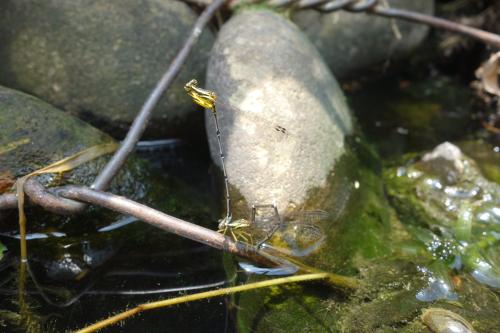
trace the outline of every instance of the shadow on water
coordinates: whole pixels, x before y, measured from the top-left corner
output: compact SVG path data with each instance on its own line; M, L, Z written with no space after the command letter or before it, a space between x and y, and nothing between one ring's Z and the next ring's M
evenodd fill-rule
M474 275L466 270L448 267L449 262L435 259L456 245L445 237L447 229L442 226L424 229L406 225L401 213L386 204L382 174L401 161L402 154L428 151L445 140L459 140L475 132L470 120L473 99L466 86L449 78L438 77L417 81L390 76L347 96L366 135L383 157L381 164L375 152L358 137L348 138L349 153L338 162L336 176L330 184L332 197L312 197L325 204L330 216L323 226L327 251L312 254L306 261L316 267L358 277L363 282L358 291L348 294L315 285L295 285L242 294L231 299L220 298L143 313L106 332L162 332L167 330L193 332L231 332L235 330L269 332L288 331L345 332L370 332L380 329L418 331L423 328L419 312L432 304L418 299L419 292L433 297L450 284L454 289L445 300L433 299L434 305L451 309L467 317L474 303L476 329L494 327L498 312L498 292L476 281ZM84 216L72 219L52 216L34 208L28 215L30 259L25 299L28 307L29 321L19 316L17 214L3 216L9 223L0 226L0 240L9 250L0 262L0 327L9 332L58 332L79 328L138 304L230 284L236 280L234 262L229 263L220 252L160 231L129 217L93 208ZM151 174L153 186L148 203L170 214L215 229L220 195L214 192L209 171L209 158L207 145L191 147L176 140L143 144L138 154L150 162L163 175ZM496 179L498 164L485 169L491 180ZM464 145L464 151L482 152L471 145ZM257 279L261 277L240 275L240 279ZM488 248L487 254L494 256L497 252Z
M57 217L34 209L28 214L28 222L31 226L28 233L29 261L25 300L28 308L29 318L20 317L18 287L18 246L17 214L10 212L0 231L0 240L8 249L0 263L0 323L2 332L59 332L77 329L139 304L224 286L230 282L222 266L222 255L219 251L156 229L133 218L93 207L85 215L74 218ZM149 195L148 204L168 213L211 228L215 227L213 215L214 210L210 187L208 150L205 146L195 149L180 142L163 146L157 142L153 146L147 145L138 152L140 156L151 161L154 167L164 175L150 174L155 185ZM147 312L129 320L119 328L115 327L105 331L136 332L140 331L161 332L168 330L196 332L230 332L228 311L224 297L202 301L167 309Z

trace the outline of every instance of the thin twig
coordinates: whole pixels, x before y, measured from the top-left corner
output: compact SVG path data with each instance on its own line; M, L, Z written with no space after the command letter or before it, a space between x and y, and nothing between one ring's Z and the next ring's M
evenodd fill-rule
M104 190L108 189L111 182L121 169L129 156L132 152L147 126L153 111L162 95L165 92L176 77L202 32L216 11L224 4L225 0L214 0L203 12L199 17L185 43L168 68L154 89L150 94L136 117L120 147L107 164L101 171L92 184L92 188L100 190ZM42 207L54 212L66 214L73 214L82 210L86 207L78 203L70 203L69 200L57 203L54 198L50 196L49 192L38 191L36 196L33 201L42 205ZM0 210L7 209L12 209L16 207L18 200L14 193L0 194Z
M131 317L144 311L167 307L173 305L209 298L224 296L240 292L280 285L283 284L307 281L329 279L329 273L314 273L267 280L248 284L209 291L190 295L183 296L155 302L141 304L134 308L120 313L94 324L77 331L76 333L90 333L115 324L123 320Z
M134 120L127 134L120 147L100 173L93 183L92 188L100 190L106 190L109 186L112 180L118 173L133 150L145 130L155 108L162 95L172 82L180 71L190 52L196 43L203 30L217 10L224 4L225 0L214 0L200 15L184 45L145 102L139 113Z
M57 193L66 198L97 205L128 215L134 216L143 221L156 227L203 244L241 256L254 260L261 257L261 262L265 259L257 248L245 243L234 241L230 238L225 236L220 233L174 217L144 205L123 197L109 193L95 190L86 187L78 186L66 186L58 189ZM276 261L266 260L266 264L272 264L276 265Z
M332 0L328 1L320 0L268 0L269 5L278 7L289 6L298 9L303 9L314 8L323 12L332 12L340 10L344 10L352 12L364 12L385 17L401 19L431 26L432 27L462 34L479 40L496 48L500 48L500 35L441 18L412 11L384 6L379 5L380 0Z
M374 6L368 13L386 17L397 18L424 24L437 28L459 33L477 39L497 48L500 48L500 35L496 34L472 27L461 24L448 20L416 12L401 9L391 8L385 8L381 6Z

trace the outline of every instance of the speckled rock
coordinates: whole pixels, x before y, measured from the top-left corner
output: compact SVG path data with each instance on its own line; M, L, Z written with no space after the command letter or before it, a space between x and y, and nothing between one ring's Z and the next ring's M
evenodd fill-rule
M336 76L342 78L348 76L354 72L383 61L400 57L413 51L423 40L427 34L428 28L424 25L405 22L401 20L395 21L382 17L360 13L352 13L341 11L325 14L313 10L296 11L292 20L299 26L316 46ZM410 0L388 0L391 7L404 9L433 15L434 9L434 0L428 0L414 1ZM396 38L395 27L401 32L401 39Z
M344 152L345 136L352 132L352 122L345 98L337 83L314 46L294 24L273 12L258 10L242 11L228 21L221 30L211 54L207 72L207 86L218 93L218 111L225 150L227 171L231 185L241 193L247 204L263 204L276 203L280 211L299 208L307 198L310 190L323 187L337 160ZM220 166L218 147L212 115L206 111L207 132L213 160Z
M7 0L0 3L0 84L35 95L56 106L77 115L115 136L121 138L148 95L182 45L196 19L196 14L185 4L179 1L162 0L60 1ZM147 138L181 134L190 130L193 123L202 124L201 118L183 92L183 83L194 77L200 77L205 71L208 55L213 39L212 33L207 30L201 35L200 40L180 74L158 106L146 133Z

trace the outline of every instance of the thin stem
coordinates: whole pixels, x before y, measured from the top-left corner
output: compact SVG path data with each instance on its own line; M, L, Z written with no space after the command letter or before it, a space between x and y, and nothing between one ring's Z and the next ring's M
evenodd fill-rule
M198 300L229 295L235 293L285 284L307 281L329 279L329 273L316 273L314 274L307 274L274 279L253 283L232 287L215 290L163 300L155 302L141 304L134 308L123 312L92 325L77 331L76 333L87 333L94 332L108 326L113 325L123 320L133 316L141 312L170 306Z
M92 188L99 190L106 190L109 186L112 180L121 169L128 157L134 149L147 126L153 111L164 92L171 84L181 69L190 52L196 43L203 30L217 10L224 4L225 0L214 0L200 15L184 45L147 99L139 113L134 120L127 134L120 147L107 164L92 184Z
M216 108L215 103L212 110L212 113L215 124L218 143L219 149L220 158L223 172L224 180L226 195L226 215L225 222L228 223L231 221L232 217L231 206L231 202L229 190L229 183L225 165L225 157L223 152L223 148L221 138L221 132L219 127Z
M156 227L203 244L267 265L283 264L284 260L267 255L253 246L245 243L235 241L217 232L177 218L164 213L124 197L105 192L95 190L81 186L66 186L58 189L57 193L66 198L97 205L128 215L134 216L143 221Z
M444 19L416 12L394 8L385 8L381 6L376 6L368 11L368 13L388 17L397 18L424 24L437 28L459 33L479 40L498 48L500 48L500 36L496 34L472 27L468 26Z

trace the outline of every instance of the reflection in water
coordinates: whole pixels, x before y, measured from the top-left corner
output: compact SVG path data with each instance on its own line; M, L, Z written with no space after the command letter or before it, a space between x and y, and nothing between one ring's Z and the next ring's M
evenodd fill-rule
M98 229L97 231L100 232L106 232L114 230L125 226L129 224L134 222L139 221L136 217L130 216L125 216L107 226Z
M9 250L0 262L0 322L6 330L23 332L28 329L23 320L38 321L37 325L30 326L33 332L61 332L83 327L133 305L187 292L220 287L230 283L222 267L221 252L161 231L130 217L91 207L88 213L81 217L69 218L33 213L31 219L29 245L29 266L26 271L26 282L22 296L26 318L20 313L18 288L19 262L16 252L18 247L17 230L4 228L0 240ZM185 154L186 147L182 145L183 151L175 150L176 158L172 160L173 149L168 151L168 157L157 164L164 174L175 173L175 178L151 174L151 181L155 186L145 203L185 219L207 224L211 221L208 193L209 181L207 177L208 157L190 152ZM227 309L223 298L209 303L200 302L159 313L149 313L128 321L124 331L157 331L167 327L176 327L180 331L224 331L227 324ZM158 160L159 151L155 145L153 159ZM148 153L141 148L142 157ZM189 179L188 184L181 179Z

